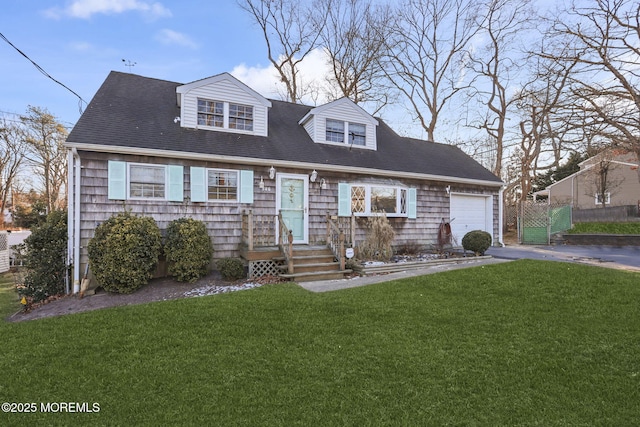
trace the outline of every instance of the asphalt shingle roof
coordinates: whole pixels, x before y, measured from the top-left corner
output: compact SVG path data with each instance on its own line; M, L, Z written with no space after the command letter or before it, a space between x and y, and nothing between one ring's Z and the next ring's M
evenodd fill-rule
M356 167L443 176L500 183L499 179L457 147L398 136L384 121L378 119L377 136L377 151L314 143L303 127L297 122L314 107L274 100L269 111L268 137L257 136L184 128L173 120L181 114L177 104L176 89L181 83L172 82L112 71L99 89L67 139L68 144L92 144L116 147L128 147L228 156Z

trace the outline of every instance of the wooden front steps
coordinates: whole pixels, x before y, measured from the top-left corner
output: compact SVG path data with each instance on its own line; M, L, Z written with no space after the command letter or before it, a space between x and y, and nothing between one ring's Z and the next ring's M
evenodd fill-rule
M282 273L278 274L282 277L297 282L305 281L328 280L342 279L346 273L351 273L351 270L340 271L340 263L336 261L331 249L325 246L296 246L293 247L293 273L288 273L286 265L281 266ZM272 258L277 261L285 263L285 258L282 256Z

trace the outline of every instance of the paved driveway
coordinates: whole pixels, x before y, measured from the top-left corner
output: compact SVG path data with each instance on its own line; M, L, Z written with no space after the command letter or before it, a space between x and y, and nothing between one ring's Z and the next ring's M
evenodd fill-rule
M529 259L546 260L584 263L634 271L640 271L640 246L634 246L617 247L611 246L577 246L571 245L549 246L525 245L510 245L503 247L492 247L485 253L496 258L511 259Z

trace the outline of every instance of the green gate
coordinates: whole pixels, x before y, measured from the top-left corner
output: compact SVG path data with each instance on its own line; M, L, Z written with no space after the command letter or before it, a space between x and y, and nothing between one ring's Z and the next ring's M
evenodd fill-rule
M550 244L550 235L564 231L571 229L571 206L567 205L550 205L545 202L522 202L520 210L520 214L518 218L518 229L519 239L522 244Z

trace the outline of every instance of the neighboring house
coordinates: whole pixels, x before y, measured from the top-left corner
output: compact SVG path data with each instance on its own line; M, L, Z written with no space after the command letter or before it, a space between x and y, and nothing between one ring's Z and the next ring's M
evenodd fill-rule
M460 243L465 232L482 228L493 236L494 245L501 241L502 181L454 146L401 137L381 120L373 117L346 98L315 107L266 99L227 73L184 84L111 71L65 142L69 150L69 248L76 285L87 261L86 247L97 225L123 209L153 217L163 230L171 220L186 216L205 221L214 246L214 258L243 256L251 266L274 257L267 249L281 244L280 231L288 229L296 245L327 245L336 226L346 233L346 246L356 246L366 237L368 217L385 212L396 233L394 246L435 244L440 223L451 221L454 242Z
M545 189L534 193L534 197L546 196L551 204L569 204L578 209L590 209L605 206L637 205L640 201L640 183L638 169L638 159L635 153L618 149L609 149L581 162L579 171L549 186ZM606 176L602 173L603 167L607 167Z

